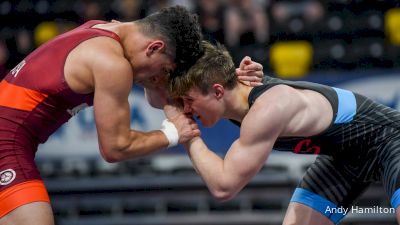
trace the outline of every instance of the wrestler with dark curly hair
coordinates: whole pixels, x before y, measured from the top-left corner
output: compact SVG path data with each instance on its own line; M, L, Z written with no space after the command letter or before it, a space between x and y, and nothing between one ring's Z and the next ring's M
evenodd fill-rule
M106 161L116 162L149 154L161 149L189 140L199 132L190 120L182 116L173 119L165 123L163 129L147 132L130 129L130 108L128 100L133 84L143 85L147 93L152 93L148 98L153 106L162 107L166 96L157 92L165 86L169 74L174 71L184 71L192 65L201 54L200 44L202 37L197 17L184 8L177 6L164 9L146 18L131 22L107 21L89 21L77 28L59 36L41 46L29 55L8 74L0 84L0 224L54 225L54 221L48 194L34 162L34 158L38 145L45 142L54 131L84 107L93 105L100 151Z
M172 8L165 8L156 13L135 22L141 25L142 31L145 34L149 36L156 36L163 37L167 44L166 53L175 58L174 62L176 63L177 67L174 72L174 75L177 76L188 70L200 56L202 52L201 47L201 41L202 39L200 26L198 24L198 17L194 14L188 14L186 9L180 5Z

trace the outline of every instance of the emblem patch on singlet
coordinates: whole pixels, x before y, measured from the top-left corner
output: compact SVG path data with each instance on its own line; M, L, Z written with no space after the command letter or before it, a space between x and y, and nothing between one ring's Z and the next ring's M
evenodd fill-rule
M71 109L68 109L67 111L71 116L75 116L78 112L85 108L89 106L87 103L83 103Z
M16 177L16 172L12 169L7 169L5 170L0 172L0 185L6 185L11 183Z
M16 77L17 77L18 74L22 68L26 65L26 61L24 60L22 61L14 68L10 71L13 76Z

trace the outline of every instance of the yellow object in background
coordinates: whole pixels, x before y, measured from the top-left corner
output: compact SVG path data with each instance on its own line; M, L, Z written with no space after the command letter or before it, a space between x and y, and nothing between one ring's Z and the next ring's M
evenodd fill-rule
M392 8L385 13L385 34L391 44L395 45L400 46L400 8Z
M44 43L58 35L59 33L57 25L55 22L51 22L47 21L41 23L35 28L34 33L34 37L35 45L38 46L39 46Z
M280 77L285 78L297 78L302 77L309 72L312 63L313 53L313 47L309 42L305 41L281 41L273 44L270 51L270 64L275 74Z

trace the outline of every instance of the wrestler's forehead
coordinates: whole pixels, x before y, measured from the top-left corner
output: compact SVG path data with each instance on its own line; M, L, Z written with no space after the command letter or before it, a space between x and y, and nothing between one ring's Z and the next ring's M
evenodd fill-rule
M191 87L186 93L184 96L185 97L191 98L195 98L201 96L202 94L199 88L197 87Z

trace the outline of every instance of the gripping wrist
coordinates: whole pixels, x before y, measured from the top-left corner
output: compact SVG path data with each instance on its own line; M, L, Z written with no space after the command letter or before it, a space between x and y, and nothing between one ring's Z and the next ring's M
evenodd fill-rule
M169 141L168 148L171 147L176 146L179 142L179 134L174 124L167 119L165 119L162 123L162 128L160 129L164 134L168 140Z

